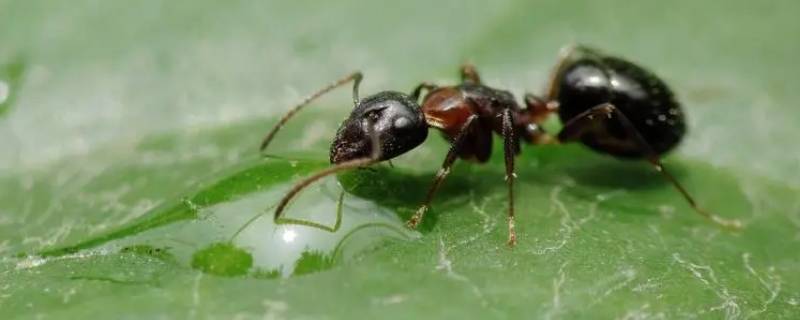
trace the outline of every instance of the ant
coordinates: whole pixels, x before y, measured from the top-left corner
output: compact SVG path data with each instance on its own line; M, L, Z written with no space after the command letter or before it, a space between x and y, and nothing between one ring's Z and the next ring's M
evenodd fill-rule
M556 144L580 142L595 151L623 159L646 160L682 195L695 212L720 226L737 229L741 226L739 220L726 220L701 208L689 193L661 163L660 157L675 148L686 133L684 114L669 87L653 73L629 61L583 46L574 46L563 49L550 76L545 98L525 93L523 108L510 92L484 85L474 66L466 64L460 68L461 83L453 86L439 86L426 82L420 84L409 94L386 90L360 100L358 90L363 75L359 72L353 73L323 88L290 110L264 138L260 150L264 150L281 127L297 112L312 101L337 87L353 81L353 111L340 127L330 148L330 161L333 165L297 183L278 204L274 217L276 222L282 221L282 212L290 200L304 188L320 178L346 170L363 167L392 159L409 151L423 143L427 137L429 127L439 129L450 143L450 148L421 206L407 222L409 228L416 228L428 210L435 194L457 158L482 163L490 158L494 133L502 137L508 198L508 246L516 245L514 201L514 158L519 153L522 140L530 144ZM541 125L552 113L557 113L564 126L556 136L549 135ZM428 91L419 105L418 100L423 90Z

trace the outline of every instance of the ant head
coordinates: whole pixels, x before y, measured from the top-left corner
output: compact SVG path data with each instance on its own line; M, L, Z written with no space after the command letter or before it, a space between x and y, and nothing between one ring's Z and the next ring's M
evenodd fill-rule
M398 156L418 146L426 139L428 132L428 127L420 106L407 95L399 92L385 91L362 99L347 119L343 122L338 131L331 147L330 158L331 163L338 163L354 159L370 157L373 153L373 144L377 143L380 149L377 153L379 160L387 160Z

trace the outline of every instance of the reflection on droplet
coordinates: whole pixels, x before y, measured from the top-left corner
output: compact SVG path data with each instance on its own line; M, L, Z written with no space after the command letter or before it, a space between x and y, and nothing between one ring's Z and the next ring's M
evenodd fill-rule
M289 243L293 242L297 236L297 233L293 230L289 229L283 232L283 238L284 242Z

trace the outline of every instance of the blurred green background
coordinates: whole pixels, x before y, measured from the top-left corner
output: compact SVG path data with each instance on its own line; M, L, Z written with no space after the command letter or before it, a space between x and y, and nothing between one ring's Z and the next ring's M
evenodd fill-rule
M309 318L488 318L795 318L800 316L800 199L800 152L795 143L800 133L796 85L800 4L795 1L701 1L474 1L318 2L176 1L0 1L0 255L0 316L48 317ZM364 94L389 89L408 91L421 80L455 83L458 65L467 60L477 64L486 83L518 93L541 91L559 48L577 41L638 61L665 78L684 103L691 127L682 147L666 160L702 203L725 216L741 218L748 226L740 233L723 232L694 215L673 190L644 164L614 161L577 146L526 148L518 162L519 247L510 251L505 245L502 163L497 155L487 166L458 165L435 206L431 221L418 240L388 242L320 272L280 280L249 275L233 278L211 275L148 253L104 252L42 260L15 256L84 240L166 212L158 209L204 192L236 194L237 189L211 183L239 177L231 167L263 168L247 178L264 191L325 165L330 138L349 107L348 89L329 96L280 136L273 153L300 160L294 170L281 160L258 160L254 148L274 117L322 85L354 69L365 72ZM447 148L434 133L424 147L397 161L395 170L381 168L359 195L403 216L415 207Z

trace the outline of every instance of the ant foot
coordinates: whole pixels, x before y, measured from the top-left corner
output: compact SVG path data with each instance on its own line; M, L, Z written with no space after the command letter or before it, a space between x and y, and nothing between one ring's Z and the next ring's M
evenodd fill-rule
M424 205L423 204L416 212L406 223L407 227L411 229L416 229L418 225L421 221L424 215L428 209L428 206Z
M723 227L734 231L738 231L742 229L743 225L741 221L737 219L728 220L721 217L715 215L711 215L710 217L713 222Z
M517 238L515 230L515 221L513 217L509 217L508 222L508 238L507 245L512 248L517 244Z

